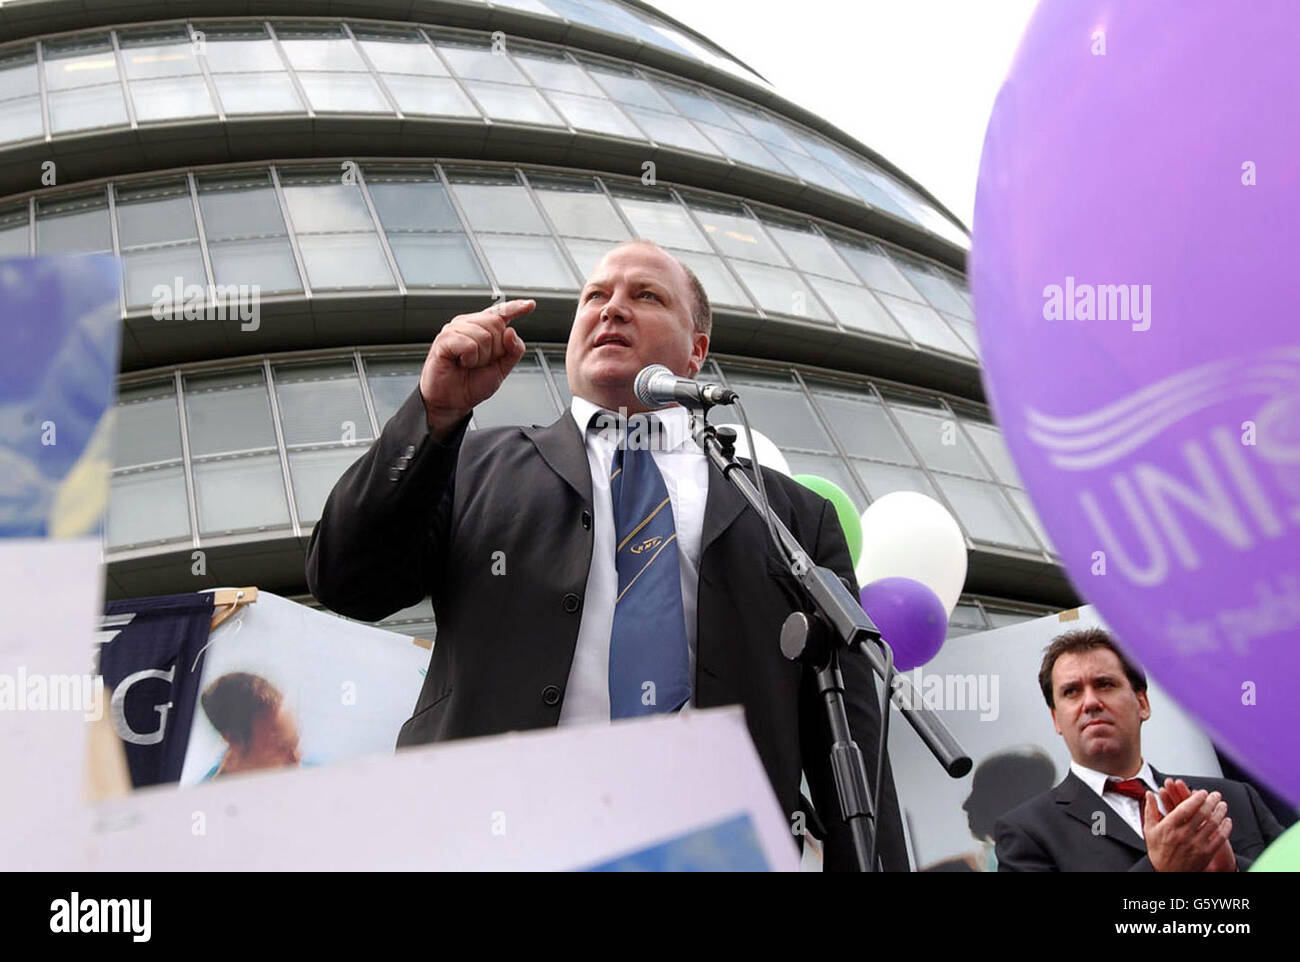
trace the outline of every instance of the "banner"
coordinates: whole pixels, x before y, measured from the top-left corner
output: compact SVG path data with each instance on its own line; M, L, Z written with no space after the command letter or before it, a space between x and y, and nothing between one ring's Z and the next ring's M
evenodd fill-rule
M111 697L108 708L114 729L123 742L134 788L179 781L197 698L213 605L211 593L193 593L108 602L102 624L99 668Z

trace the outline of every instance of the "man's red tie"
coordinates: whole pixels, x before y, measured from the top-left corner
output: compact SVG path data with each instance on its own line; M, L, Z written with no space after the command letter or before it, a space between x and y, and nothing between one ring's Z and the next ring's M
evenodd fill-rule
M1111 779L1106 780L1105 791L1117 793L1142 802L1148 790L1144 782L1136 778L1123 780Z

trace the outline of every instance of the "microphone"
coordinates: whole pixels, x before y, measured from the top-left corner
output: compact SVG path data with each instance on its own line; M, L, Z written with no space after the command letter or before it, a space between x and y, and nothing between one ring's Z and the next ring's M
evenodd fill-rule
M638 400L647 407L659 408L677 401L688 407L705 408L716 405L728 405L734 403L738 397L735 392L719 385L677 376L665 365L655 364L643 368L638 374L635 381L634 392Z

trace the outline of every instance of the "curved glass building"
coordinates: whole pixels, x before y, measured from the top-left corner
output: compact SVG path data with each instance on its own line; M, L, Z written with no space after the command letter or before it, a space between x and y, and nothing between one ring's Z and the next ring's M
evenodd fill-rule
M105 540L108 597L131 597L242 583L303 597L305 546L328 491L413 387L430 340L447 320L500 296L536 298L538 308L518 326L530 350L500 392L474 413L474 426L551 422L568 403L563 350L582 279L609 246L634 236L658 240L700 275L715 308L711 361L702 374L741 389L755 424L781 447L794 470L833 479L862 507L891 490L921 490L949 506L969 541L968 594L952 620L957 634L1079 603L1047 543L984 402L972 310L964 278L968 233L926 190L865 145L779 95L762 77L707 39L636 0L338 0L327 5L296 0L84 3L79 0L11 0L0 4L0 256L106 251L122 259L124 326L116 460ZM414 634L432 634L428 606L387 620Z

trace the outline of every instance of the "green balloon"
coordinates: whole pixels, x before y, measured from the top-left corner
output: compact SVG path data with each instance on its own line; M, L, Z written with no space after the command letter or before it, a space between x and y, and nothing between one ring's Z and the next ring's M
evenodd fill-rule
M1300 823L1297 823L1272 842L1253 863L1249 871L1256 872L1300 872Z
M800 474L793 476L795 480L811 490L831 501L836 511L850 551L853 567L857 566L863 546L862 526L860 514L847 493L832 481L815 475Z

